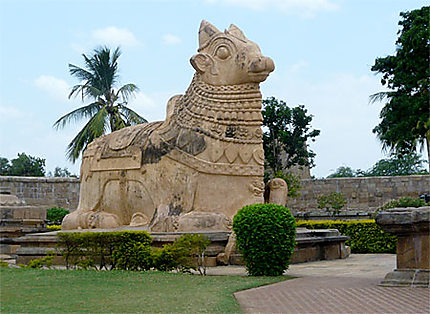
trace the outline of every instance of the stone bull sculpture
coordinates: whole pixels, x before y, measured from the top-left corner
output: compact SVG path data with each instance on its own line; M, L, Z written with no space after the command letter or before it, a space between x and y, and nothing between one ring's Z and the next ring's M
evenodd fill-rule
M190 61L196 72L190 85L185 94L172 97L168 102L165 121L148 123L125 128L99 138L90 143L83 154L80 177L81 182L79 206L76 211L66 216L62 224L62 229L113 228L124 226L147 226L150 231L229 230L233 216L244 205L263 202L264 185L263 181L264 165L264 154L262 144L262 124L260 82L264 81L274 69L274 63L270 58L262 56L258 45L247 39L240 29L232 24L228 30L221 32L208 22L202 21L199 32L199 50Z

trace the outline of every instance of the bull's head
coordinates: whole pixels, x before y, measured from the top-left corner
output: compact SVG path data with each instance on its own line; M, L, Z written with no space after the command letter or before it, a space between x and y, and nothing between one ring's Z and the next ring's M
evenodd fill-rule
M221 32L211 24L206 21L202 21L200 26L199 35L199 53L193 56L190 61L192 65L200 75L204 82L213 85L233 85L253 82L258 83L264 81L274 69L274 64L272 59L263 56L257 44L247 39L241 30L233 24L225 32Z

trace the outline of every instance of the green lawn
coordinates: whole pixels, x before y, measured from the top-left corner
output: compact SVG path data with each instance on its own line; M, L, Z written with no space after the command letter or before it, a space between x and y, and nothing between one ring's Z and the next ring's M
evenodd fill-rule
M16 313L46 313L83 312L100 313L104 312L123 313L127 312L131 313L140 312L163 313L169 312L180 313L222 313L241 312L232 292L281 281L290 278L285 276L279 277L209 276L155 272L139 272L117 271L17 269L6 268L0 268L1 291L1 313L11 312Z

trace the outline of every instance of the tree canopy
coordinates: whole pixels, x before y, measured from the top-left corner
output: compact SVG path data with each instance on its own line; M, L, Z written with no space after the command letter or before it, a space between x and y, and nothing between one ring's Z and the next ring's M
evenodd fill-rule
M75 121L83 119L89 119L85 126L75 137L68 146L67 153L67 157L74 163L78 157L88 144L96 138L110 131L115 131L127 126L147 122L145 119L131 109L127 107L128 99L138 91L138 87L134 84L127 84L115 90L115 86L118 80L118 59L121 54L118 47L112 52L108 47L102 47L94 50L93 54L89 57L83 54L85 67L80 67L69 63L69 70L71 75L79 79L81 83L74 86L70 92L69 97L81 95L82 101L89 99L93 102L68 113L57 120L54 125L55 128L63 128L68 124Z
M50 170L47 175L47 176L52 177L68 177L77 178L77 175L74 174L69 171L66 167L62 168L57 166L58 167L55 167L53 174Z
M372 71L382 74L381 83L390 90L374 94L370 98L372 102L386 99L387 101L380 113L381 122L373 130L383 145L383 149L387 149L397 153L404 154L416 151L418 144L423 148L426 144L428 157L430 158L430 124L429 101L430 79L429 54L430 49L429 6L416 10L400 13L401 19L399 23L401 28L398 32L399 36L396 42L396 51L394 55L376 59L375 64L371 67Z
M366 170L357 169L355 170L347 166L338 167L335 172L327 176L327 178L350 177L360 177L383 176L398 176L422 174L428 174L424 167L426 161L421 159L420 156L415 153L411 153L407 154L392 154L389 158L378 160L370 169Z
M263 133L263 142L266 166L271 168L274 173L285 170L294 166L307 166L311 167L314 165L313 160L315 154L308 146L309 140L314 141L314 138L320 134L320 130L311 130L310 124L313 117L309 115L303 105L291 108L283 101L272 97L263 100L263 125L265 130Z
M40 177L45 175L45 159L31 156L24 153L18 153L18 157L10 161L6 158L0 156L0 175L5 176L29 176Z

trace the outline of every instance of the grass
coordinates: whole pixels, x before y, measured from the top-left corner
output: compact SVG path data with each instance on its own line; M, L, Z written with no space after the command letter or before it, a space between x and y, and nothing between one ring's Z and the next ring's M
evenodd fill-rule
M241 312L234 298L233 293L237 291L281 281L290 278L285 276L277 277L221 276L205 276L157 272L102 271L86 270L52 270L0 268L1 296L1 313L69 313L74 312L107 313L134 313L139 312L162 313L170 312L179 313L226 313Z

